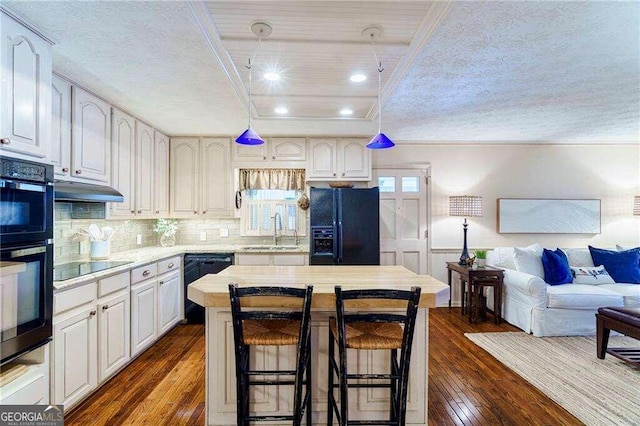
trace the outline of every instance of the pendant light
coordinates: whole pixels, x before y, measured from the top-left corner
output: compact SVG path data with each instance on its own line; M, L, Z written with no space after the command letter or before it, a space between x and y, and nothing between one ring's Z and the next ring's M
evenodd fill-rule
M235 140L236 143L243 145L259 145L264 144L264 140L251 128L251 118L252 96L252 66L260 45L261 39L269 36L272 32L271 26L263 22L256 22L251 25L251 30L259 39L252 57L248 59L248 64L246 67L249 71L249 98L248 111L249 121L248 128L239 136Z
M394 142L383 133L381 131L381 77L383 70L381 62L379 60L375 50L375 39L379 37L382 33L382 28L377 26L373 26L365 29L362 34L362 36L371 40L374 55L376 62L378 74L378 132L367 145L367 148L372 149L386 149L395 146Z

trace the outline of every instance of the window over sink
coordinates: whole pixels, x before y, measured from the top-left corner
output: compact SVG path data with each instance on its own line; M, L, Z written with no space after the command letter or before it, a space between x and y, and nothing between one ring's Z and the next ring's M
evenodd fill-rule
M306 212L298 207L297 201L304 193L304 169L239 169L239 185L242 203L240 208L241 226L241 235L246 236L272 236L276 231L278 235L288 236L306 235Z

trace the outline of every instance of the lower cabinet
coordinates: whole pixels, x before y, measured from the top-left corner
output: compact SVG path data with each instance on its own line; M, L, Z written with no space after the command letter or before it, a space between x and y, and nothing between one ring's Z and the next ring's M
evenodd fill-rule
M71 314L64 320L54 325L53 386L52 404L62 404L66 407L72 406L95 388L97 384L98 371L97 348L97 311L95 305L80 309L75 313Z
M134 357L154 343L160 335L168 331L181 320L182 288L181 257L177 256L118 274L68 290L54 293L53 342L51 352L51 404L64 404L66 409L73 407L126 365Z
M152 279L131 287L131 356L136 355L156 340L158 335L157 330L157 312L156 307L157 283L157 279Z
M181 296L181 276L178 270L172 273L161 276L158 281L158 335L162 335L169 330L181 320L181 303L183 299Z
M99 380L104 381L116 372L130 360L130 300L129 291L113 297L107 297L100 299L97 312L98 318L99 362Z
M265 266L271 265L280 266L302 266L308 264L308 254L292 253L273 254L263 253L235 253L235 264L238 265Z

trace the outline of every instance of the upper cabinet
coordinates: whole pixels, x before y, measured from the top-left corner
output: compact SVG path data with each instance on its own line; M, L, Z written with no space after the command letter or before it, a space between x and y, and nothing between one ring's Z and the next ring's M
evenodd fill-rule
M199 217L203 218L212 217L227 217L231 215L231 189L230 138L173 138L170 142L170 213L172 217Z
M111 137L111 109L109 104L97 97L75 86L72 89L72 121L73 125L72 140L72 163L71 176L108 184L110 179Z
M167 215L169 211L168 198L168 183L169 153L168 138L144 123L121 111L114 108L112 115L112 163L111 185L124 196L124 203L110 203L110 216L145 218Z
M366 148L367 141L359 138L311 138L309 141L309 158L307 170L307 180L352 180L367 181L371 179L371 155L370 150Z
M135 123L135 119L131 116L119 110L114 108L112 116L112 157L113 163L111 179L111 185L123 195L124 201L120 203L110 203L110 216L134 216L136 211L135 182L136 160L135 151L135 138L136 134Z
M157 131L154 132L155 144L155 154L154 183L153 188L155 192L154 197L154 214L160 216L167 216L169 213L169 138L165 135Z
M154 161L155 142L153 129L149 126L137 120L136 123L136 214L150 217L153 213L153 184L154 186L153 174L155 166Z
M54 172L57 177L63 178L70 176L71 158L71 84L55 75L53 75L51 89L52 110L51 137L51 146L50 161L54 166Z
M233 143L233 160L237 163L254 163L258 166L264 167L269 165L265 163L272 162L272 167L285 167L288 165L282 162L300 162L306 160L306 138L268 138L263 145L251 146L237 144Z
M0 58L2 73L0 95L1 116L0 125L0 142L2 151L9 151L18 157L42 161L50 155L51 121L51 78L52 74L51 55L51 44L1 11L0 16L1 58Z

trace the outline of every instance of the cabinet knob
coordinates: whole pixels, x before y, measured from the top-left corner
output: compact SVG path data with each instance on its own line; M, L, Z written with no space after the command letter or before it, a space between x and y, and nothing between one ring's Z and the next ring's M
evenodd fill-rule
M174 263L170 263L167 265L168 269L170 269L174 267Z
M137 213L139 214L143 211L140 210L138 210Z
M9 145L11 142L12 141L8 138L1 138L0 140L0 144L7 145Z
M142 275L144 276L148 276L151 272L149 270L145 270Z
M92 310L91 312L90 310L90 316L94 316L98 313L97 312L96 310Z
M160 283L158 284L163 285L164 283L164 281L162 280L158 282Z
M158 214L159 214L159 210L156 210L155 213Z
M107 305L102 306L102 310L105 311L109 308L109 307L108 303Z
M263 160L266 160L266 156L263 156Z
M206 214L206 210L201 212L203 213L201 214Z
M336 173L333 173L334 178L336 175Z
M199 213L196 211L192 212L197 215Z
M135 214L135 210L131 210L131 213L134 214Z
M83 172L80 170L76 170L75 173L79 175Z
M341 175L344 177L345 176L345 172L344 171Z
M272 156L272 159L274 160L277 158L274 156Z
M62 170L62 172L67 173L69 172L69 168L67 167L63 167Z

